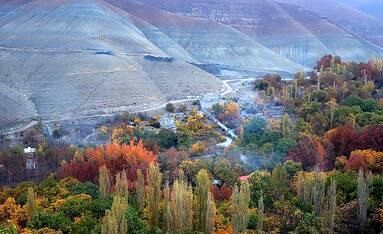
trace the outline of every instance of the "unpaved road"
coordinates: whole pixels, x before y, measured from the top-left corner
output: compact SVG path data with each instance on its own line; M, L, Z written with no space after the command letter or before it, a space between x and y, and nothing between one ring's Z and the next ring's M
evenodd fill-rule
M6 132L0 132L0 135L9 135L24 131L38 124L38 121L32 121L23 126L17 129L8 131Z
M158 106L148 108L136 111L132 111L131 113L137 113L148 112L157 110L165 108L168 103L176 104L193 101L199 101L201 97L192 97L190 98L182 99L169 101ZM41 121L44 123L50 123L54 122L67 121L84 119L104 117L111 117L116 115L116 113L112 113L114 114L101 114L85 116L71 117L59 119L45 120ZM231 82L247 81L251 81L255 79L253 78L248 78L244 79L240 79L224 80L222 81L226 87L224 91L220 94L220 96L224 96L231 93L235 92L235 90L228 84ZM20 128L5 132L0 132L0 135L9 135L24 131L34 126L39 122L35 121L31 121L31 122L27 124ZM232 132L228 132L231 136L235 138L236 136ZM225 128L227 126L225 126L221 123ZM228 129L226 130L230 131L232 130ZM5 49L3 48L0 47L0 49Z

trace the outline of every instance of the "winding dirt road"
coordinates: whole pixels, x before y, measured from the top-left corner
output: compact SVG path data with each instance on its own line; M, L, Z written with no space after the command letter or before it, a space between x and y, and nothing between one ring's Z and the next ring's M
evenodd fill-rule
M198 101L202 98L198 96L194 97L184 99L174 100L162 104L158 106L148 108L136 111L131 111L131 113L140 113L154 111L165 108L168 103L176 104L188 102L193 101ZM63 118L61 119L43 120L42 123L48 123L66 121L85 119L103 117L111 117L116 115L116 113L112 113L114 114L102 114L83 116ZM231 82L246 81L250 81L254 80L254 78L250 79L251 78L248 78L244 79L238 79L224 80L222 81L225 86L225 90L218 96L223 96L227 95L236 91L228 84ZM9 135L24 131L34 126L39 122L37 121L31 121L31 122L17 129L12 130L4 132L0 132L0 135ZM231 135L233 134L228 133Z

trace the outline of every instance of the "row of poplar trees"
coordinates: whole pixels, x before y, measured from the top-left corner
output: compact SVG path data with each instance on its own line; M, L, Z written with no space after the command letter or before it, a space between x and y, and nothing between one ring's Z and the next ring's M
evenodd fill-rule
M168 181L162 187L162 175L158 165L153 165L148 168L146 183L142 170L137 170L136 194L138 207L144 213L149 225L152 227L162 228L166 233L175 234L200 233L210 234L214 232L214 228L216 215L216 207L212 193L210 191L211 182L207 170L200 170L196 177L196 186L192 187L187 181L181 170L178 177L170 187ZM124 171L116 175L113 197L113 204L110 210L106 210L102 225L102 234L124 234L128 233L128 228L125 215L126 210L128 206L128 192L129 186L128 179ZM234 233L240 233L246 230L248 223L248 209L250 201L250 191L248 182L243 182L239 187L235 186L232 196L232 222ZM104 165L99 172L99 183L101 195L105 197L110 195L112 188L108 170ZM262 227L262 220L260 220L259 227ZM263 201L260 201L261 208L263 207ZM260 209L263 216L263 209Z
M302 173L298 174L297 181L297 196L302 204L313 207L316 215L319 217L323 217L324 222L330 233L334 232L336 214L337 204L336 198L337 196L337 183L332 179L326 191L325 186L325 174L316 170L313 174ZM361 168L358 173L357 188L357 197L359 229L359 233L364 233L367 220L368 200L372 185L372 178L371 173L365 173Z

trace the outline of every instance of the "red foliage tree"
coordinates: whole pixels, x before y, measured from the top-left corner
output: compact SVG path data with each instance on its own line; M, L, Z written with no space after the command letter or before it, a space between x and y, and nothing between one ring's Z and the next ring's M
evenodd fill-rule
M136 173L137 169L141 169L144 173L149 166L156 161L156 155L144 148L142 141L135 145L132 141L129 145L109 144L103 146L99 146L95 148L88 148L82 153L77 153L72 161L63 163L58 172L59 177L63 178L66 177L73 177L78 179L81 181L91 181L95 182L97 181L99 166L106 165L109 170L111 175L114 175L123 170L126 170L130 181L136 181Z
M211 193L213 194L214 198L216 201L220 201L229 200L231 197L233 190L233 189L230 185L224 184L221 187L214 185L211 186Z
M308 169L312 169L316 166L324 170L324 161L327 156L326 151L320 141L308 135L304 135L295 147L289 151L287 155L286 160L291 160L296 162L300 162L305 170Z
M365 77L369 80L373 79L372 78L372 68L370 64L363 63L359 63L361 64L358 64L358 77L362 79L366 78Z
M371 126L363 129L360 133L358 139L358 145L357 149L371 149L377 151L383 151L383 125L373 125Z
M325 140L323 140L322 143L323 147L324 146L326 153L325 151L324 168L326 170L332 170L335 168L336 160L335 148L333 144L332 143Z
M334 147L334 151L336 156L349 156L354 149L355 151L358 140L358 134L354 129L352 126L348 125L346 126L342 126L331 130L326 133L324 137L325 141L329 142L330 144L331 142Z
M320 71L321 68L325 69L331 67L332 60L334 60L334 64L342 64L341 58L338 56L333 57L331 54L323 56L318 62L317 60L317 64L315 68L316 69L318 70L316 71Z
M367 171L367 165L364 159L363 155L357 152L353 152L350 157L346 163L345 168L345 170L352 170L357 171L361 168L365 171Z
M185 160L187 160L189 157L188 153L184 151L179 151L175 148L171 148L166 151L160 154L159 153L158 159L159 165L160 163L160 168L163 173L168 176L168 180L172 183L176 178L178 174L179 165Z

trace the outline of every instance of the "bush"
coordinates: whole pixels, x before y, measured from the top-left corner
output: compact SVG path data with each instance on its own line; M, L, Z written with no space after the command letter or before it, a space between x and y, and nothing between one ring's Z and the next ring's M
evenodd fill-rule
M165 108L167 112L174 113L175 112L175 108L173 104L172 103L168 103L168 105L167 103Z
M93 216L97 218L98 219L104 216L105 215L105 211L106 209L110 209L112 205L112 199L108 199L101 198L91 201L88 205L87 211L88 210L89 210Z
M98 222L94 217L90 216L83 216L80 221L75 223L71 232L71 234L79 234L92 233L92 232L95 228L97 226Z
M178 142L177 141L177 136L173 131L166 129L161 129L157 136L157 143L163 148L168 149L174 147L176 147Z
M41 212L34 215L32 219L28 225L31 228L37 230L44 228L48 228L56 230L61 231L65 234L70 232L72 227L71 226L71 220L63 214L61 213L55 213Z
M128 223L128 233L133 234L143 234L150 233L148 228L144 221L140 219L138 215L138 211L133 208L130 206L129 206L126 212L126 219Z
M91 196L93 198L98 198L100 194L99 191L99 187L96 185L90 182L84 182L86 183L81 183L77 184L71 189L71 193L74 195L83 194L87 194Z

